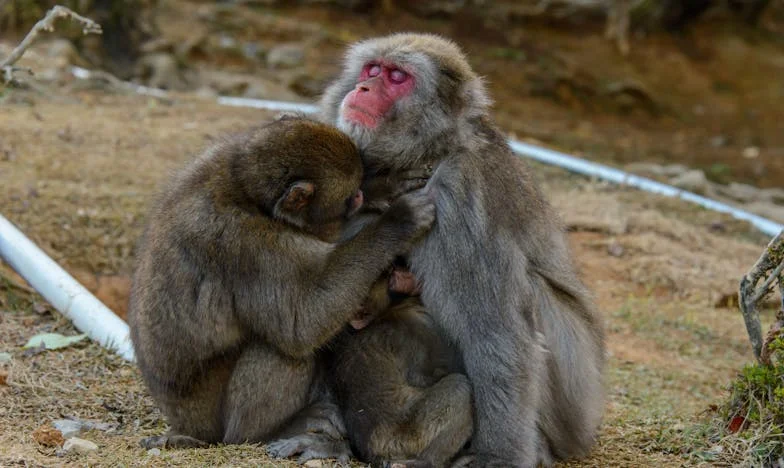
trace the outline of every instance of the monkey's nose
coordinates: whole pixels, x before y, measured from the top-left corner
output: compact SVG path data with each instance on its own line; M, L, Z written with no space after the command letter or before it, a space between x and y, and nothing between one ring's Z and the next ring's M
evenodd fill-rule
M357 91L362 92L368 92L370 91L369 87L368 87L364 85L357 85Z

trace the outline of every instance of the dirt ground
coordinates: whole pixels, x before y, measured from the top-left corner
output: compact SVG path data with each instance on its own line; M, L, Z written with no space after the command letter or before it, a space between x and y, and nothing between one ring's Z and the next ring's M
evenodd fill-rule
M703 461L683 434L711 417L710 411L726 396L726 385L752 356L738 310L715 306L736 291L737 280L756 259L766 240L745 224L686 204L605 184L539 165L535 168L547 192L569 226L571 243L585 278L595 294L607 322L610 358L607 369L608 407L599 444L589 458L571 464L575 466L614 466L693 465ZM0 110L0 211L117 312L124 312L129 277L133 267L133 250L151 194L173 168L186 161L220 132L240 129L270 118L268 113L250 109L221 107L208 101L184 97L169 102L138 96L118 96L92 91L55 99L17 93ZM141 437L164 432L166 425L144 388L136 368L92 343L36 354L20 349L30 336L43 332L76 333L71 324L36 295L5 265L0 263L0 352L11 353L10 361L0 363L0 371L9 374L0 388L0 465L273 465L262 448L250 445L189 451L164 450L160 455L147 454L137 443ZM68 454L35 442L33 430L66 416L113 424L112 431L93 430L81 436L98 444L99 450L88 455Z

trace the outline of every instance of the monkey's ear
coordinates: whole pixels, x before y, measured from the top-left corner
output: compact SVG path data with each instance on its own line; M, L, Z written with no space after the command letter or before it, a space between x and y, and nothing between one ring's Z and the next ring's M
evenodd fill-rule
M306 181L297 181L290 185L288 189L279 202L279 208L284 211L290 213L298 213L307 207L311 202L315 193L315 186L312 182Z

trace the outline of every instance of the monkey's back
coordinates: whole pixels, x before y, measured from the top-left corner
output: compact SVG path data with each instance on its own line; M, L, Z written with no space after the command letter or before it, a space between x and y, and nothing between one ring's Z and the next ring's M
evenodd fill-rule
M148 217L148 223L137 249L137 267L133 278L128 319L139 366L152 392L186 392L191 384L198 379L205 362L234 353L249 337L249 331L238 318L235 309L244 298L268 292L271 298L277 297L274 291L289 279L294 281L300 273L293 265L309 265L317 269L320 256L311 253L328 250L327 244L303 235L272 219L259 209L235 201L232 170L235 145L242 142L230 139L213 146L177 173L159 194ZM260 317L269 311L259 310Z

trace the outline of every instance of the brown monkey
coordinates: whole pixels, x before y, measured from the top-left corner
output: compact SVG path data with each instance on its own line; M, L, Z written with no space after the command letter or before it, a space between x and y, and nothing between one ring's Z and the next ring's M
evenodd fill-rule
M473 431L473 424L470 383L462 372L458 355L440 333L418 300L410 298L388 308L384 307L365 329L366 323L354 320L350 324L360 331L344 333L336 342L331 377L334 390L354 452L359 458L376 466L443 467L466 445Z
M476 466L533 466L588 453L596 438L604 406L602 371L606 357L602 321L575 270L561 224L538 188L527 165L513 154L488 114L490 102L482 82L454 43L434 35L398 34L357 43L348 50L343 75L327 89L322 101L322 118L346 131L361 149L365 171L365 197L370 206L387 203L400 189L435 168L427 187L435 198L438 219L430 233L409 254L411 270L422 282L421 302L447 341L454 344L473 391L474 425L469 455L461 461ZM363 435L351 432L348 436L355 440ZM361 217L366 223L372 216Z
M166 436L145 439L144 446L199 446L209 443L259 442L306 432L313 438L301 451L304 458L347 456L345 442L340 440L342 424L334 406L325 401L322 362L318 350L342 330L360 307L376 279L431 226L435 210L424 191L401 197L385 214L347 242L335 243L347 218L362 205L360 156L351 140L335 128L307 119L287 118L216 144L178 174L162 193L151 214L139 249L129 308L129 325L139 367L150 392L168 419L172 431Z

